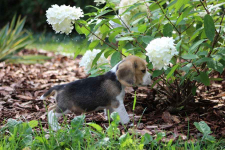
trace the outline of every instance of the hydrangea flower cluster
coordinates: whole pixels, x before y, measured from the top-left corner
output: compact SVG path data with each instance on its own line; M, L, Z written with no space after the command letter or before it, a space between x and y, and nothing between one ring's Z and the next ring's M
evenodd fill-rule
M147 45L146 49L147 53L146 54L149 58L150 62L152 62L154 68L159 70L163 69L161 68L167 69L167 66L174 55L178 55L178 51L177 51L174 43L174 39L171 37L163 37L161 38L157 38L153 40Z
M83 56L79 64L79 66L85 67L84 68L84 70L87 74L91 69L92 63L98 53L102 51L99 49L93 49L92 51L90 50L86 51L86 52ZM100 65L105 64L107 63L108 65L109 61L104 57L104 54L102 54L98 60L97 62L97 66L102 66Z
M59 6L57 5L51 5L53 6L46 11L47 20L48 24L52 25L53 30L55 30L57 34L58 33L66 33L67 35L71 32L74 27L73 26L74 21L79 19L84 16L83 10L78 7L76 8L75 6L73 7L68 6L64 5Z
M133 21L132 18L134 15L140 12L145 12L149 13L148 12L147 6L143 3L143 4L136 7L134 8L136 9L133 9L127 12L123 15L122 16L121 18L126 25L129 26L131 25L129 24ZM144 0L121 0L119 6L120 7L122 8L119 8L119 15L123 14L126 10L128 8L132 5L133 5L138 2L144 2ZM147 5L149 5L148 3ZM136 19L138 19L137 17Z
M95 4L98 6L102 4L106 3L106 0L95 0L93 1L98 4Z

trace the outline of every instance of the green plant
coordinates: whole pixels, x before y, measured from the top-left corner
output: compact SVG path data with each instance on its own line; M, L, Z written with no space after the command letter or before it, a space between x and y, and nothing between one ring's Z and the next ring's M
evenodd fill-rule
M109 49L102 49L101 54L103 53L105 57L111 56L111 65L112 67L121 60L123 56L134 55L142 57L148 62L148 67L153 76L154 80L153 86L158 85L157 91L167 96L169 103L176 109L181 109L186 107L189 102L193 103L197 88L201 85L209 86L212 81L220 81L224 79L212 77L214 72L222 73L225 66L225 44L224 27L225 23L224 18L225 11L224 6L225 3L221 0L215 1L211 0L207 1L172 0L172 1L161 0L153 1L148 0L138 1L130 1L122 0L132 5L121 6L108 0L101 9L93 6L88 6L96 9L96 11L91 13L86 13L90 17L86 20L79 20L75 21L75 29L80 34L84 34L88 40L91 35L95 37L86 49L93 49L99 45L106 45ZM175 48L177 52L169 61L163 68L154 67L155 62L149 57L152 57L147 47L154 40L163 37L171 37L175 42ZM162 39L157 46L164 44ZM95 63L99 60L96 56ZM155 57L157 61L157 53ZM166 52L164 57L167 57ZM128 20L127 14L130 18Z
M133 128L132 133L128 132L124 134L121 133L118 126L120 119L118 113L113 113L111 116L112 120L109 124L109 126L105 129L98 125L92 122L90 123L84 123L84 116L78 116L73 119L70 124L63 124L63 128L55 132L50 129L48 130L42 128L42 126L38 125L38 121L34 120L27 122L18 121L13 119L8 119L7 123L0 130L0 150L11 149L76 149L102 149L100 150L109 149L135 149L139 150L146 149L164 149L168 150L179 149L224 149L225 143L222 139L218 141L214 139L209 141L209 137L210 129L204 122L194 123L199 125L195 126L204 134L201 140L196 139L192 142L193 141L184 141L180 139L175 140L167 138L165 132L159 132L154 136L147 134L141 135L135 132L135 128ZM214 138L212 135L210 139Z
M12 20L10 24L9 23L4 26L0 31L0 61L3 61L10 58L14 54L18 52L26 46L31 43L32 43L32 40L30 38L30 34L27 34L23 29L26 19L26 18L21 19L19 16L16 22L16 15L15 15Z

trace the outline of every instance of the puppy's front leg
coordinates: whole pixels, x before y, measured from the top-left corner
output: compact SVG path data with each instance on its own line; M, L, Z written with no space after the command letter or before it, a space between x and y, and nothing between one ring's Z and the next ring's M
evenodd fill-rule
M120 117L120 120L122 124L126 124L129 123L130 119L128 114L123 103L121 102L118 108L114 108L114 111L118 113Z

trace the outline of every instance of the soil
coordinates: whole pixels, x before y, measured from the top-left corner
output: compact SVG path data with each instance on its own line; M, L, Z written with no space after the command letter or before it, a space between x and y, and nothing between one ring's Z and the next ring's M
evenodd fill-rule
M189 138L187 136L196 138L201 135L194 126L193 122L205 121L210 127L212 131L212 135L218 138L225 137L225 81L220 81L212 82L210 87L201 86L197 91L196 99L194 104L175 112L171 111L167 98L156 91L154 86L153 90L149 87L139 87L136 92L137 100L135 110L133 111L134 90L131 88L127 88L124 103L132 121L126 127L119 125L122 133L128 132L137 132L141 134L149 133L154 136L158 132L164 131L169 138L176 138L179 136L185 139ZM52 52L48 52L41 50L23 50L17 55L44 55L52 58L44 62L32 64L7 64L3 62L0 63L0 126L4 125L10 117L12 118L24 121L39 120L44 128L48 128L47 119L47 109L52 106L55 102L54 98L52 97L46 100L39 100L40 96L46 92L51 87L55 85L66 83L88 77L84 72L83 68L79 68L79 63L81 56L79 56L75 59L60 55L57 55ZM107 128L108 122L104 117L103 111L100 111L92 113L86 113L86 122L94 122L100 125L104 128ZM67 120L68 122L76 116L75 114L67 114ZM215 73L216 78L219 76L225 80L225 72L221 75Z

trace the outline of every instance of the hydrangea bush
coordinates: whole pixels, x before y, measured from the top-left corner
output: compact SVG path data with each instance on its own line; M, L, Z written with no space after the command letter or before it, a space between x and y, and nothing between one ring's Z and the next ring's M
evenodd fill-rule
M146 0L95 0L97 6L86 6L96 8L95 12L85 14L87 19L81 19L83 13L80 8L54 5L47 12L48 23L51 24L56 33L63 33L70 34L75 25L76 32L86 36L83 46L87 46L88 50L81 61L80 65L85 67L86 73L102 73L109 69L109 67L98 67L96 66L106 64L109 66L108 59L112 67L126 56L131 55L136 55L145 59L148 63L149 71L153 74L154 80L152 87L158 86L157 91L167 96L171 104L178 108L184 108L188 102L193 101L198 86L203 85L209 86L211 80L223 80L220 78L214 78L212 75L216 72L223 73L225 64L225 49L224 10L225 1L221 0L205 0L207 1L195 0L192 1L188 0L171 1L161 0L154 1ZM59 13L58 9L62 9L62 13Z

